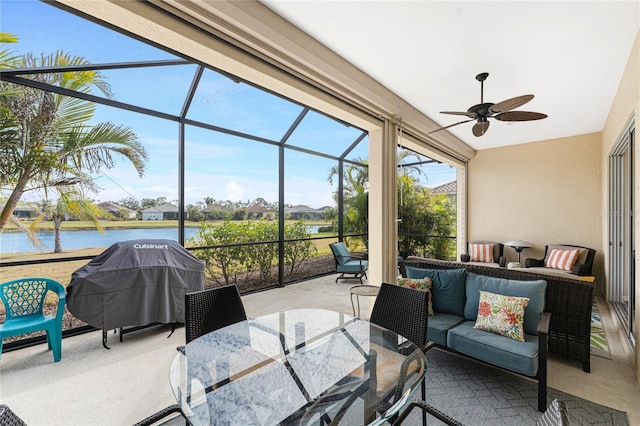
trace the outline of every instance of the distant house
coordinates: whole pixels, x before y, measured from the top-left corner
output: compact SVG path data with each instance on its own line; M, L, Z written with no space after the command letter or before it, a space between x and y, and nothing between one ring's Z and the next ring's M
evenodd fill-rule
M285 208L285 214L288 214L289 218L295 220L303 219L310 220L320 220L324 219L324 209L314 209L305 205L299 205L297 206Z
M141 211L142 215L142 220L178 220L178 207L172 204L168 203L163 204L158 206L145 209Z
M137 212L133 210L118 205L110 202L103 202L96 204L97 206L113 215L114 217L123 219L128 220L136 218Z
M448 196L451 202L455 202L457 198L457 181L450 181L452 182L445 183L441 185L431 188L431 193L435 195L438 194L443 194Z
M23 207L18 206L14 210L12 214L17 218L24 219L30 219L35 217L39 214L38 213L35 208L27 207Z
M265 207L258 205L252 205L247 208L247 218L252 219L265 218L271 220L275 220L276 212Z

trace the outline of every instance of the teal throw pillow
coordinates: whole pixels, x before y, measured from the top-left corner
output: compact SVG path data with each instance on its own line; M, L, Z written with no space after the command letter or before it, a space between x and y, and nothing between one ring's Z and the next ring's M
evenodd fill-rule
M405 266L407 278L432 278L432 286L431 290L433 310L439 312L462 316L464 315L465 301L465 281L466 273L465 269L428 269Z

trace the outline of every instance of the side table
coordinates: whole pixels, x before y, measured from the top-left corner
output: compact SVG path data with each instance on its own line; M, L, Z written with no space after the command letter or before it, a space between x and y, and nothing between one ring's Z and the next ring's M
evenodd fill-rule
M354 314L357 318L360 318L360 307L359 298L360 296L375 297L377 296L379 290L378 286L363 284L359 284L361 285L356 285L349 288L351 301L352 306ZM357 309L357 315L356 312L356 308L354 304L354 295L356 299Z

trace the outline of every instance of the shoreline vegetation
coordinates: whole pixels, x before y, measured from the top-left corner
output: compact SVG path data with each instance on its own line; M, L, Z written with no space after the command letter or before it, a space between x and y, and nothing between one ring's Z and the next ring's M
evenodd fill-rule
M22 277L33 276L45 276L56 280L66 285L69 281L72 272L84 266L90 260L76 260L37 264L14 266L4 266L0 264L0 275L2 282ZM108 247L100 247L66 250L61 253L55 253L51 250L41 251L34 247L34 251L15 253L0 253L0 262L8 262L31 261L55 259L62 259L66 257L95 256L103 252ZM133 220L131 221L109 221L102 224L105 230L113 229L158 228L177 227L177 221L173 220L157 221L143 221ZM95 229L94 225L89 222L80 222L70 221L63 223L63 232L67 231ZM314 241L318 250L317 257L330 254L329 244L333 239L319 239ZM44 222L37 230L52 230L53 226L51 222ZM320 221L305 221L305 225L328 225L328 223ZM185 227L201 227L201 222L185 222ZM318 233L313 237L327 237L334 236L334 233ZM24 221L23 225L28 226L30 222ZM223 221L211 221L215 223ZM12 232L18 231L14 228ZM5 232L10 231L5 228Z

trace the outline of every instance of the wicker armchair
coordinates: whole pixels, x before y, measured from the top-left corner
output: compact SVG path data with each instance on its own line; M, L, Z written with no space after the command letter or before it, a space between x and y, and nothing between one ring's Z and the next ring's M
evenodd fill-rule
M396 333L406 338L423 350L427 350L428 302L429 293L425 291L383 283L380 289L372 310L370 321ZM421 392L423 401L426 396L424 378L421 384ZM426 414L423 414L423 424L426 425ZM405 383L399 383L398 388L402 387Z
M466 253L462 253L460 256L460 261L466 263L470 262L484 266L488 266L494 264L497 266L504 267L506 266L506 259L503 254L504 250L504 245L501 243L493 241L468 241L466 245ZM493 244L493 262L479 262L471 259L470 244Z
M545 252L543 258L540 259L530 258L525 259L525 268L536 268L535 272L544 273L545 270L556 271L551 268L546 268L546 262L553 249L569 250L578 249L579 253L578 258L575 263L571 272L566 272L580 276L588 276L592 274L592 267L596 251L593 249L581 246L561 244L545 245Z

